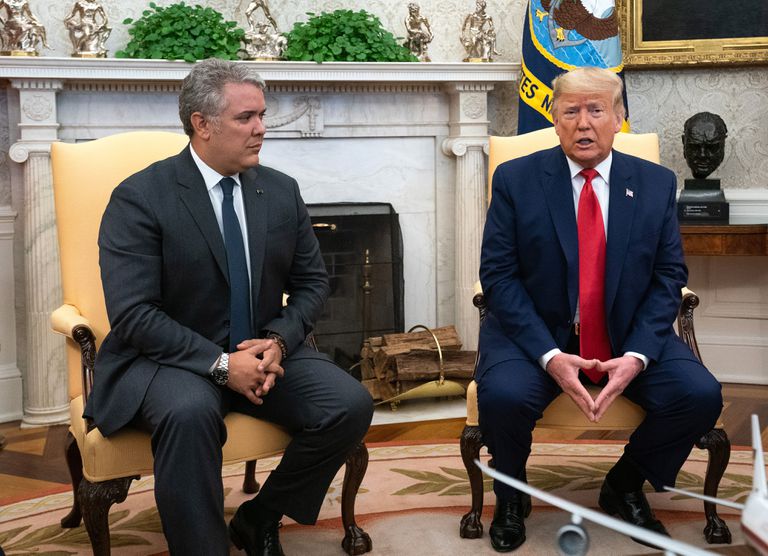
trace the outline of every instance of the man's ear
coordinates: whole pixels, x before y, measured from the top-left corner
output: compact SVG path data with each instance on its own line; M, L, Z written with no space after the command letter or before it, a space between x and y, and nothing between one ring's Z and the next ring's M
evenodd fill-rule
M190 117L190 121L196 135L204 140L208 140L211 134L212 123L199 112L194 112Z
M623 124L623 117L619 114L617 112L616 117L615 133L617 133L621 131Z

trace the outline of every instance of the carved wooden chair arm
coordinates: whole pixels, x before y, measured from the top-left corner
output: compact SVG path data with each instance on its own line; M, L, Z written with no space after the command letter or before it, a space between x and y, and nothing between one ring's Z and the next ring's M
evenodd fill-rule
M679 310L677 320L678 335L689 347L697 358L702 361L695 334L694 321L694 309L699 305L700 300L697 294L685 286L682 290L682 299Z
M695 335L694 320L694 309L699 305L700 301L698 295L687 287L682 287L682 298L677 317L677 324L678 334L683 341L687 344L694 354L700 361L702 360ZM484 319L486 314L487 308L486 300L483 293L481 284L478 280L474 286L473 302L474 306L478 308L481 324Z
M94 365L96 353L96 346L95 335L87 318L81 314L77 307L69 304L64 304L51 313L50 321L53 331L65 336L79 345L81 351L82 385L83 403L85 403L92 389Z

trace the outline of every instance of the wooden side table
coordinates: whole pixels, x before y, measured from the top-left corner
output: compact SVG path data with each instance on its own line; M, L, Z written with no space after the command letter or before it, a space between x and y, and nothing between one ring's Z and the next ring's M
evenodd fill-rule
M768 256L768 224L723 224L719 225L699 224L684 224L680 227L685 255L726 256Z

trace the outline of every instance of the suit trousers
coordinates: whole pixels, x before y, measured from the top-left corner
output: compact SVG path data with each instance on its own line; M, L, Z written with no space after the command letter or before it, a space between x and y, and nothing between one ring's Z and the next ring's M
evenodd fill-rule
M224 417L228 411L237 411L281 425L293 436L276 469L271 472L257 496L260 504L304 524L314 524L330 483L350 452L363 438L371 421L373 409L371 397L358 381L330 361L313 354L312 358L288 357L282 364L286 374L264 398L264 405L257 406L226 387L219 387L207 378L178 368L160 367L132 424L152 433L155 480L155 498L171 555L229 555L222 478L222 447L226 440Z
M631 436L624 453L657 491L674 484L679 471L697 440L714 426L722 409L721 385L697 360L676 359L650 363L627 387L623 395L644 409L647 415ZM484 441L493 457L496 469L514 477L524 477L526 462L531 450L533 428L545 409L562 391L553 379L535 362L524 360L506 360L487 369L478 382L479 423ZM493 488L497 496L507 499L516 492L511 487L496 481Z

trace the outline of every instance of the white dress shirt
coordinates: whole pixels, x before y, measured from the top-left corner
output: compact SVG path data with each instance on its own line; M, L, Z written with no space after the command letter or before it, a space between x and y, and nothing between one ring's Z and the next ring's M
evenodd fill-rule
M202 174L223 239L224 235L222 212L223 190L219 183L225 176L220 174L205 163L197 154L190 143L190 149L193 160ZM239 174L228 176L235 180L237 186L233 188L233 199L234 209L238 219L241 230L246 257L249 280L251 279L251 266L249 254L249 247L247 229L247 224L243 199L242 189Z

